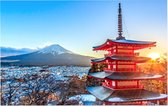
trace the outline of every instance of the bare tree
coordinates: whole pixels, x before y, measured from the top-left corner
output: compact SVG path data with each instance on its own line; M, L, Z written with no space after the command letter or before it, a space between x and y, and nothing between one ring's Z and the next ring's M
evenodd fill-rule
M10 84L8 80L8 82L3 82L6 83L2 86L1 99L1 105L9 105L16 104L16 102L17 100L18 102L17 104L22 105L44 105L53 100L63 100L65 94L64 93L69 89L65 88L67 87L67 84L65 82L61 81L57 81L53 74L47 73L43 73L31 75L25 75L21 82L20 80L22 79L17 79L15 78L11 79L11 80ZM55 93L59 91L61 92L61 98L59 98L57 94Z
M22 97L21 99L22 103L22 104L33 105L31 104L38 105L42 105L47 104L47 103L49 100L49 96L54 94L57 92L55 91L60 91L62 90L60 86L63 83L58 82L52 74L42 74L38 75L33 75L36 77L30 76L32 77L26 77L25 79L25 83L23 87L22 88L25 92ZM58 95L56 95L55 94L55 98L57 98L56 96ZM51 101L54 97L52 98L50 98Z
M76 94L80 94L81 92L85 93L85 81L78 78L78 76L73 76L70 80L66 81L58 81L54 75L50 73L49 73L44 72L46 71L31 75L25 75L24 78L20 79L13 78L16 80L13 80L9 83L6 82L5 87L6 88L3 88L1 96L2 105L47 105L49 102L54 101L61 105L68 104L77 104L77 101L68 101L68 96L71 96Z
M6 82L9 82L4 85L1 85L1 105L11 105L14 99L18 96L17 92L18 92L21 85L21 81L20 83L19 79L13 78L11 79Z

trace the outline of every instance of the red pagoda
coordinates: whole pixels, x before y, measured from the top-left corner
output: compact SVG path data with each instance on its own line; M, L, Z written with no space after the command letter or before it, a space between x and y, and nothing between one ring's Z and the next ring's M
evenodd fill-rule
M119 2L118 19L118 36L115 40L107 39L107 41L103 44L99 46L93 47L93 50L96 51L100 50L109 52L107 53L109 54L105 54L104 58L94 59L90 60L92 65L99 64L105 64L108 66L102 70L104 71L98 72L89 72L88 76L90 76L87 78L91 78L102 79L103 81L101 86L89 86L88 85L87 90L98 99L102 101L106 104L116 103L141 104L146 102L147 101L164 99L167 98L167 94L161 94L150 91L143 89L143 85L139 84L141 80L151 80L156 79L156 80L162 77L162 75L158 75L146 74L137 70L136 67L137 64L146 62L150 60L150 58L144 57L140 57L138 52L135 50L139 50L141 49L155 47L157 42L141 41L129 40L122 36L122 18L121 9L121 5Z

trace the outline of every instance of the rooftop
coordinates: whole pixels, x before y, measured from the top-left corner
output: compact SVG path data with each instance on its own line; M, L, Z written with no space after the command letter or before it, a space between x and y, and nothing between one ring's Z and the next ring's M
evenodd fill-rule
M107 39L107 41L103 44L98 46L94 46L93 49L96 50L100 50L107 49L113 46L120 45L127 46L125 45L130 46L134 46L135 49L140 49L148 47L152 47L155 46L156 42L148 41L144 41L130 40L125 39L115 40Z
M126 90L111 90L105 87L101 86L97 86L93 87L87 87L87 90L96 97L100 100L102 100L110 102L126 102L141 101L153 100L157 100L167 98L167 95L163 94L155 93L151 91L149 91L142 89Z
M89 73L89 75L97 78L107 78L113 80L136 80L151 79L155 79L160 78L163 76L161 75L156 75L150 74L146 74L142 72L106 72L102 71L104 72L99 72Z
M145 62L151 59L146 57L141 57L137 56L139 57L133 56L113 56L109 57L102 58L94 59L90 60L93 62L102 62L106 60L115 61L115 60L124 61L128 61L141 62Z

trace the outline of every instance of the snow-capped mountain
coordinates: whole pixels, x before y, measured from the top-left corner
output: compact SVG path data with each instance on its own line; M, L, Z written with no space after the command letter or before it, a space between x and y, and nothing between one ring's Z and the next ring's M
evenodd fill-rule
M72 55L72 52L64 48L57 44L55 45L48 46L38 51L38 53L42 53L46 54L50 53L54 55L57 55L65 53L71 53Z
M2 65L20 65L24 66L24 65L28 66L47 65L53 66L60 65L68 65L85 66L90 66L90 61L91 57L87 56L83 56L78 54L76 54L64 48L59 45L52 45L44 48L38 50L38 51L26 54L14 56L4 57L1 58L1 61Z

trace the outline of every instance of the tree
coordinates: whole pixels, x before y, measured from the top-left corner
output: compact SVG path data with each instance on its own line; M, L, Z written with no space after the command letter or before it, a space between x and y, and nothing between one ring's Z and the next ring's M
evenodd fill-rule
M158 74L163 75L163 78L162 78L158 80L145 80L141 81L141 84L144 85L144 89L148 89L147 90L160 93L167 94L167 61L168 60L164 59L160 62L154 61L141 65L138 67L139 71L143 71L144 73L153 74ZM166 100L160 100L161 105L162 104L166 104Z
M34 75L37 76L36 78L32 77L26 76L24 79L25 82L23 88L22 86L22 90L24 90L25 91L21 99L21 104L32 105L32 104L35 105L43 105L48 103L49 101L53 101L54 99L58 100L58 98L56 94L54 93L57 91L61 91L65 88L61 86L65 84L63 83L61 83L55 79L55 77L51 74L41 74L39 75ZM50 100L49 99L50 96ZM56 97L53 97L54 96ZM52 97L54 98L51 98Z
M9 82L5 85L1 85L2 89L1 87L2 91L1 89L2 93L1 91L1 105L12 105L13 100L16 100L14 99L18 97L18 93L16 92L18 92L21 85L21 83L20 79L12 78L11 79L6 81Z
M103 79L99 79L89 76L87 76L86 86L99 86L103 84L101 83L105 80ZM95 72L99 72L104 71L102 70L108 66L105 64L94 64L91 66L91 70L90 68L89 73Z
M23 105L44 105L48 103L50 101L58 100L60 99L56 93L56 92L60 91L61 93L60 97L63 97L63 92L67 92L67 88L65 86L67 85L66 82L62 81L57 81L53 74L47 73L39 73L41 74L26 75L23 79L19 78L21 79L12 78L10 83L5 82L5 83L2 89L1 98L1 105L10 105L14 104Z

